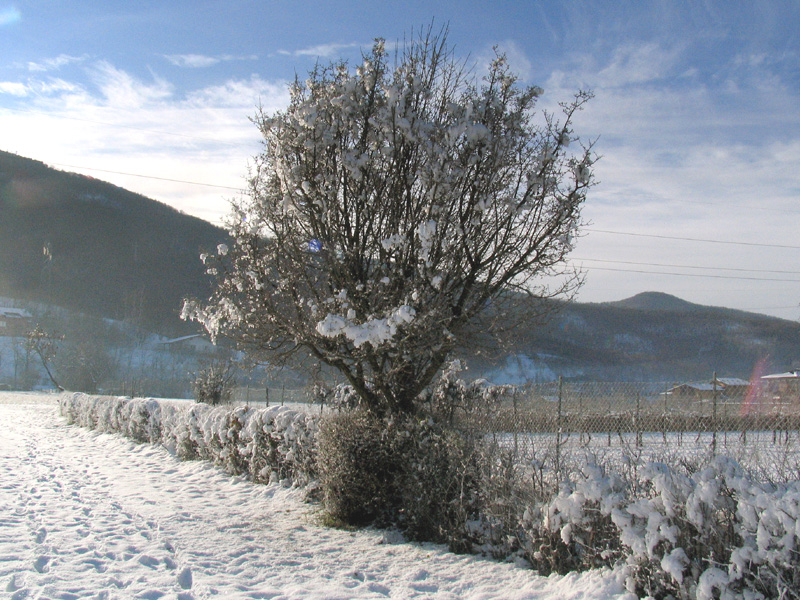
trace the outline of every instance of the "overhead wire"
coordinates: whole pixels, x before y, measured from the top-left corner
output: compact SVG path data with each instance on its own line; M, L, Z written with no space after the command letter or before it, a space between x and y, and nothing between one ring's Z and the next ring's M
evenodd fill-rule
M720 279L750 281L762 281L792 283L800 283L800 279L787 279L769 278L747 277L706 274L683 273L660 271L652 271L636 269L619 269L607 267L591 267L587 270L645 274L661 275L678 276L700 278Z
M577 257L572 257L571 261L590 262L595 262L641 266L672 268L681 268L697 270L705 270L766 273L800 275L800 271L773 270L763 269L748 269L731 267L727 267L687 265L626 261L606 259L597 259Z
M238 191L242 191L242 188L192 181L146 175L110 170L57 163L49 163L55 166L76 169L121 175L142 178L179 183L201 186Z
M734 245L742 246L775 248L788 249L800 249L800 246L790 245L732 241L701 238L660 235L658 234L649 234L630 232L626 232L589 228L584 228L584 231L599 233L628 236L684 241L688 241L708 243Z

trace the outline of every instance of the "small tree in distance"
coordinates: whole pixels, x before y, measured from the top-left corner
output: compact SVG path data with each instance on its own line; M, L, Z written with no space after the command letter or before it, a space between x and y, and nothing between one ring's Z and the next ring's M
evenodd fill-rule
M445 35L428 32L398 50L393 65L381 39L354 72L344 62L314 69L307 81L293 84L289 108L274 115L258 114L255 121L264 137L264 151L256 160L247 197L235 203L230 225L234 247L220 246L216 255L202 257L219 282L209 303L186 302L183 316L201 321L212 336L227 335L257 355L274 358L303 350L340 371L369 409L378 415L415 412L415 400L441 369L458 340L469 334L472 321L496 298L515 288L539 296L563 292L577 281L569 279L554 290L542 284L542 277L565 272L565 261L580 222L580 209L592 180L593 151L573 136L572 119L591 95L582 91L563 106L563 121L546 114L541 125L533 124L533 109L542 89L522 86L500 55L479 82L451 55Z

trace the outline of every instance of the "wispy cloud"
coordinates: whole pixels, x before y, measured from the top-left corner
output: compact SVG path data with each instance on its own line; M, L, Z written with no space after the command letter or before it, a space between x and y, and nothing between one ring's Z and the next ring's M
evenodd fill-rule
M515 41L509 39L494 45L494 48L488 48L482 52L477 57L478 66L486 70L497 55L505 55L507 61L512 71L523 81L531 83L531 79L533 75L533 64L526 54L523 48Z
M27 69L32 72L44 72L57 70L69 64L84 62L88 57L87 55L79 56L73 56L62 54L54 58L47 59L37 62L27 62Z
M786 215L797 211L796 165L800 163L800 117L795 108L800 102L800 96L782 74L757 57L718 61L714 78L702 78L691 72L692 58L679 41L674 46L646 42L624 44L603 54L574 56L545 83L544 107L557 111L556 102L567 99L574 90L589 85L597 96L576 119L575 131L589 138L600 137L596 149L602 157L595 167L599 184L590 195L583 215L596 229L634 231L648 234L753 242L764 241L794 245L795 234ZM658 241L590 233L578 242L576 255L645 263L697 264L769 269L785 260L778 250L706 246L666 240ZM652 287L704 302L730 282L709 280L707 289L688 289L685 278L636 275L637 290L628 290L619 295ZM586 300L610 299L622 277L592 269L581 297ZM761 304L769 306L766 289Z
M654 42L640 44L628 43L615 49L608 64L597 73L597 82L604 86L618 86L645 83L671 76L682 50L678 45L666 47Z
M260 134L249 120L259 105L271 112L285 107L289 99L287 82L267 81L256 76L233 80L179 94L172 82L156 77L142 79L104 60L85 66L90 79L87 84L51 78L40 73L26 81L0 81L0 94L11 94L22 99L13 111L0 111L1 148L56 165L71 165L232 187L244 187L248 161L260 151ZM228 210L226 200L233 192L212 188L104 173L100 175L88 169L87 174L99 176L121 186L169 203L191 214L218 222Z
M172 55L163 55L173 65L184 68L207 68L218 64L222 62L237 61L257 60L258 56L254 55L241 56L229 55L210 56L199 54L176 54Z
M24 97L28 95L30 90L26 84L18 82L0 82L0 94L4 94L19 97Z
M174 88L170 83L163 79L156 79L152 82L145 82L134 77L122 70L118 69L106 61L100 61L94 65L90 71L91 78L103 95L109 105L120 108L141 108L155 102L167 99L173 94Z
M363 47L363 44L353 43L342 44L336 43L330 43L328 44L323 44L292 51L282 50L278 51L279 54L291 56L307 56L328 58L338 56L344 51L350 50Z
M21 20L22 16L21 12L14 6L12 6L5 8L0 8L0 26L11 25Z

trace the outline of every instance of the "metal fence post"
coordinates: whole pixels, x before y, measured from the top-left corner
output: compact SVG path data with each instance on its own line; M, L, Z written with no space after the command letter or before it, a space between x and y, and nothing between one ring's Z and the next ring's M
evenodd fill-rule
M717 435L717 431L718 427L717 422L717 374L715 370L713 374L713 382L712 405L712 442L711 447L712 451L712 455L716 455Z
M665 382L665 387L663 395L664 397L664 402L662 418L662 438L665 446L667 442L668 416L668 392L669 388Z
M642 447L643 443L643 427L641 415L641 392L637 390L636 403L636 431L637 447Z
M559 375L558 390L558 395L556 433L556 455L555 462L556 476L558 477L560 473L560 458L562 426L562 413L563 391L563 377Z
M514 452L515 457L519 456L518 447L518 436L519 424L517 404L517 388L515 387L512 394L513 410L514 432L513 430Z

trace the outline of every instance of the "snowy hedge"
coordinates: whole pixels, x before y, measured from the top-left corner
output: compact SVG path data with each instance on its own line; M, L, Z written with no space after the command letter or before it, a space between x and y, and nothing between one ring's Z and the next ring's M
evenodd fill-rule
M100 431L120 433L136 441L162 444L183 459L203 459L213 461L231 474L246 475L254 481L288 480L301 485L315 478L316 468L315 454L317 423L315 418L305 413L278 406L257 409L228 405L215 407L191 402L87 395L76 393L62 395L59 402L61 413L69 422Z
M461 452L457 463L462 466L477 459L475 469L442 469L438 458L452 454L431 453L425 441L446 439L421 433L433 427L424 423L397 432L391 439L415 439L423 452L404 451L414 470L430 464L437 467L435 479L420 479L448 503L447 516L460 515L458 519L445 519L437 512L436 522L444 528L436 539L458 541L460 546L500 557L522 556L542 574L605 567L622 568L629 590L643 597L709 600L782 598L800 600L800 480L779 484L758 482L733 461L722 456L698 465L649 463L629 459L622 468L575 461L576 467L566 472L548 468L544 463L521 463L519 457L495 448L475 446L471 458ZM279 406L261 409L233 406L214 407L189 402L90 396L78 393L60 397L61 412L70 422L102 431L118 432L138 441L162 444L184 459L209 459L233 474L245 475L257 482L290 481L303 485L318 478L318 418ZM431 507L413 505L414 498L429 504L435 501L418 490L401 500L400 516L422 514ZM458 495L439 494L450 483L436 479L458 479ZM346 416L334 413L322 430L328 431ZM350 453L366 441L361 438L338 450ZM338 462L320 461L328 470ZM386 431L375 431L383 441ZM376 452L373 445L363 451ZM343 480L338 470L335 481Z
M530 561L544 571L612 566L624 568L628 589L641 597L715 599L800 598L800 481L777 485L757 482L748 477L734 460L719 456L700 468L687 469L658 463L638 465L634 474L623 477L596 465L587 465L561 483L557 494L546 501L527 506L520 519L519 544Z

